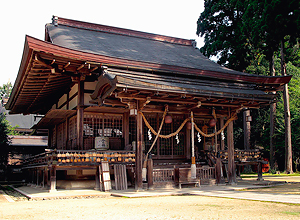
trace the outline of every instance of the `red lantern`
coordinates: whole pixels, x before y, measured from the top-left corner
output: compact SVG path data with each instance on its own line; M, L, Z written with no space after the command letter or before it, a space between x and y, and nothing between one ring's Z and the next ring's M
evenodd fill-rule
M165 116L165 123L168 124L172 123L172 117L170 115L166 115L168 116Z
M187 129L190 130L192 129L192 123L191 122L187 122Z
M209 120L208 124L210 127L214 127L216 124L216 120L214 119L210 119L210 122Z

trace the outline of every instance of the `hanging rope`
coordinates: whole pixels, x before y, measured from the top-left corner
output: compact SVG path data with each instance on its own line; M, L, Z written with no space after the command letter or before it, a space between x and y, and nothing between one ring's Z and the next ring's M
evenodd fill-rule
M184 126L190 119L191 118L186 118L180 126L176 131L170 134L166 135L162 135L156 132L149 123L143 113L139 111L140 115L141 114L146 126L148 127L153 134L161 138L167 139L172 137L176 135L181 131ZM224 126L218 131L216 133L218 136L222 131L226 130L225 129L229 124L231 122L235 120L237 120L237 114L235 113L233 114L232 114L230 119L228 119ZM207 134L205 133L194 123L195 128L202 136L207 137L213 137L215 134L215 132L210 134ZM216 115L214 109L213 112L213 117L216 118ZM164 121L164 117L163 119L162 123Z
M216 135L219 135L229 124L231 122L238 119L237 114L235 113L233 114L232 114L231 118L227 120L227 121L223 127L217 132L211 133L212 134L207 134L201 131L201 129L194 123L195 128L202 136L207 137L212 137Z
M151 151L155 144L158 138L163 126L166 114L167 114L168 108L166 105L165 109L161 123L157 134L155 134L156 136L150 148L149 149L149 150L146 156L146 161L148 157L148 155Z
M170 138L178 134L182 129L186 123L190 120L189 118L185 119L178 129L174 132L168 135L163 135L157 133L152 127L149 123L146 118L143 114L142 112L138 112L141 114L146 126L147 126L154 135L157 135L158 134L158 137L166 139ZM164 119L163 120L164 122Z

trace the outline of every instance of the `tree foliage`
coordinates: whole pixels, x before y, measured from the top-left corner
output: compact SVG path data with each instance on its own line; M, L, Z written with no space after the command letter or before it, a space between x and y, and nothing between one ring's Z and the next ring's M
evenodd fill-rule
M10 95L12 90L12 86L11 82L6 83L8 84L2 84L4 85L0 86L0 97L1 99L6 98L8 98Z
M8 132L9 134L8 127L8 123L6 119L4 114L2 113L0 113L0 169L5 169L6 166L8 161L9 143Z
M265 53L267 60L270 60L274 51L278 50L279 43L285 36L289 35L292 42L294 43L300 33L300 2L297 0L289 0L288 2L283 0L247 0L243 1L233 0L205 0L205 9L201 14L197 22L197 34L204 37L204 45L200 50L206 57L217 56L219 64L224 65L235 70L244 71L252 60L260 59L261 55Z
M200 16L197 23L197 34L205 38L205 45L200 50L206 57L217 56L219 64L238 70L243 71L250 61L252 59L251 46L248 42L247 36L244 33L243 17L245 12L243 1L233 0L205 0L205 9Z
M280 44L282 40L285 44L285 60L287 64L287 74L294 75L289 85L290 95L290 104L292 131L292 141L294 153L294 160L299 158L300 147L299 146L299 138L300 134L299 127L299 114L300 110L299 101L300 94L299 83L300 52L298 39L300 38L300 0L246 0L242 1L234 0L205 0L205 8L198 19L197 26L197 34L204 37L204 46L199 50L207 57L217 56L217 62L220 64L236 70L262 75L269 75L274 54L276 59L275 62L276 75L280 75ZM269 123L269 108L266 107L259 110L252 110L253 120L251 134L252 140L256 140L251 144L261 146L268 151L269 147L270 132ZM282 98L279 98L277 112L277 126L275 135L276 143L276 153L280 167L283 171L282 160L284 165L285 146L284 142L285 138L284 113L283 102ZM235 129L236 138L235 143L242 144L242 134L241 129ZM236 121L237 125L242 121Z

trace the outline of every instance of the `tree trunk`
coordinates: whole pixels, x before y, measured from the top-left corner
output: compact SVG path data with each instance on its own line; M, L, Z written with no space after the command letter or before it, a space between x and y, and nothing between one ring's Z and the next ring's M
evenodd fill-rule
M275 149L274 142L275 144L274 139L275 124L276 116L276 104L275 102L270 104L270 167L273 171L275 169L275 165L274 167L275 161L275 152L274 147ZM270 65L270 74L271 76L275 76L274 58L274 52L271 58ZM274 94L277 92L273 92Z
M286 84L285 83L283 93L285 122L285 159L286 157L285 168L287 173L293 173L292 166L292 152L291 133L291 126L289 102L289 100L288 85ZM284 57L284 43L282 39L281 44L281 71L282 75L286 75L286 69Z

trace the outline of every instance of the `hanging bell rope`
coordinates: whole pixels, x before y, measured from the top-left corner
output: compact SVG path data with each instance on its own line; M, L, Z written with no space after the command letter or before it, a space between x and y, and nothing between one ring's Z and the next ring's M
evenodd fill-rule
M225 129L229 124L231 122L238 119L237 114L235 113L233 114L232 114L231 118L227 120L227 122L225 124L219 131L209 134L204 133L199 127L198 129L198 126L194 123L195 128L202 136L210 138L208 137L214 137L215 135L219 135L221 132L225 130Z
M163 135L157 133L152 127L149 123L146 118L142 112L138 112L141 114L146 126L147 126L154 135L157 135L158 134L158 137L166 139L170 138L178 134L182 129L186 123L190 120L189 118L185 119L178 129L174 132L170 134L166 135ZM164 117L162 120L163 123L164 119Z
M162 135L155 131L149 123L143 113L139 111L140 112L137 112L141 114L146 126L148 127L153 134L161 138L167 139L172 137L178 134L182 129L187 122L190 121L190 118L186 118L180 126L176 131L167 135ZM216 134L219 135L222 131L226 130L225 129L229 124L231 122L235 120L237 120L237 114L235 113L234 112L231 116L220 130L216 132L209 134L204 133L196 124L195 122L194 124L195 128L202 136L207 137L212 137ZM212 114L215 119L216 119L216 117L215 110L213 110ZM162 121L163 122L164 120L164 116Z
M165 109L161 123L157 134L155 134L156 136L153 142L146 155L145 162L144 160L143 168L146 168L147 166L147 161L149 153L150 153L154 146L158 138L163 126L165 118L166 115L168 110L168 106L166 104ZM142 114L143 117L142 111L138 113Z

